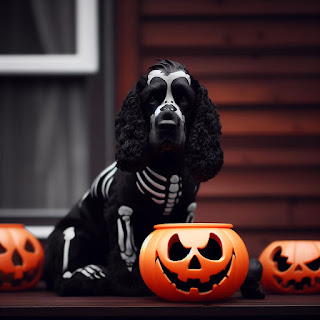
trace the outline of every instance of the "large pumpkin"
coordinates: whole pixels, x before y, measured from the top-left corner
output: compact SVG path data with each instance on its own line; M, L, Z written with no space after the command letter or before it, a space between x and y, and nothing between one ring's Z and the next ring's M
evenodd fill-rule
M0 224L0 291L9 290L21 290L30 288L36 284L40 278L42 270L44 258L43 250L38 240L20 224Z
M148 287L155 293L162 298L174 301L198 301L223 299L231 295L240 288L246 277L248 271L249 261L247 250L241 238L231 229L233 225L221 224L207 224L195 223L193 224L170 224L156 225L155 230L145 239L140 252L140 271L143 279Z
M320 292L320 241L292 241L279 241L273 242L267 246L261 254L259 259L263 266L263 272L261 282L266 289L273 292L298 294L309 293L315 293Z

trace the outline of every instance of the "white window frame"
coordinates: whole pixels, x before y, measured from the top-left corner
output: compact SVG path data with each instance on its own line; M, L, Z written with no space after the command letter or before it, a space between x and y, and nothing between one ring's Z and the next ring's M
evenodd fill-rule
M76 50L75 54L45 54L25 55L21 54L17 55L0 55L0 74L16 75L33 74L37 75L52 74L54 75L59 74L89 74L97 72L99 67L98 56L98 19L97 0L75 0L76 19Z

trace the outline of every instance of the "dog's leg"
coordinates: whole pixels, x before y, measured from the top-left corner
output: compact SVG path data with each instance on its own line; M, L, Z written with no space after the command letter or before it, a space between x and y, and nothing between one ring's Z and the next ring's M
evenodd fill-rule
M125 262L129 271L131 272L133 265L137 258L137 249L135 245L134 240L133 232L131 222L131 215L133 214L133 210L126 206L121 206L118 211L119 217L117 220L118 234L118 241L120 252L121 257Z
M110 293L110 281L106 268L102 266L103 262L101 257L105 254L96 244L97 239L92 235L82 228L78 226L68 226L64 228L59 228L55 230L48 240L46 253L45 270L45 277L49 288L54 290L61 295L98 295Z
M63 231L64 239L63 259L62 276L64 279L68 279L73 277L76 273L81 273L86 277L90 279L94 279L94 278L98 279L105 278L106 276L102 269L99 267L95 265L91 264L81 268L79 268L74 271L73 272L69 271L69 264L68 266L69 258L70 243L75 237L75 228L73 227L69 227Z
M62 271L65 272L67 271L68 267L69 255L70 243L73 238L74 240L75 234L75 228L73 227L69 227L63 231L64 238L65 244L64 242L63 257L63 264Z
M195 216L195 212L197 205L197 203L196 202L192 202L188 207L187 209L188 215L186 221L186 223L192 223L194 220Z
M263 269L263 267L259 260L255 258L250 258L248 274L242 286L241 287L241 292L243 297L249 299L264 299L265 297L265 290L263 286L261 284L261 280Z

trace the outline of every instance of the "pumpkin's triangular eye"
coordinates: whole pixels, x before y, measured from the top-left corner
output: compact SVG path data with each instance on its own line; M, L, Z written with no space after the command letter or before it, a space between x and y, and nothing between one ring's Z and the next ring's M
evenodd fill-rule
M178 234L176 234L172 236L169 242L169 259L173 261L178 261L183 259L189 254L190 250L190 248L185 248L180 241Z
M320 257L316 259L305 265L309 266L307 267L314 271L316 271L320 269Z
M33 245L29 239L28 239L25 244L25 245L24 249L28 252L33 252L31 253L35 252L35 249Z
M6 252L8 250L4 247L3 246L0 242L0 254L2 254Z
M281 252L283 251L279 247L275 254L273 258L273 262L274 260L277 264L278 270L282 272L286 271L287 270L290 268L291 264L287 263L287 259L289 258L281 256Z
M219 242L215 239L214 238L213 234L210 234L210 237L207 244L204 248L200 249L200 247L198 250L203 257L210 260L219 260L222 256L222 250Z

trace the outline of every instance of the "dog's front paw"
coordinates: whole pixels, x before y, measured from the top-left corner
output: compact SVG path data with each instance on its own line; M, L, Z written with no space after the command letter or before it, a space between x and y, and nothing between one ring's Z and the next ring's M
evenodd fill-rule
M73 271L65 271L62 275L57 281L55 285L55 290L58 294L62 296L66 296L101 295L105 295L110 294L112 290L112 286L110 282L110 278L105 268L97 265L90 264L84 267L77 269Z
M106 276L105 272L101 267L91 264L81 268L79 268L72 272L68 271L64 272L62 276L65 279L69 279L77 275L81 274L87 278L90 279L94 280L95 279L99 279L106 278Z

